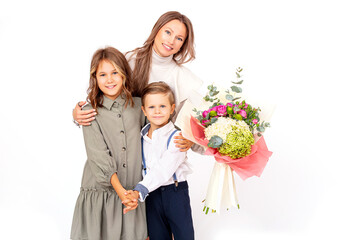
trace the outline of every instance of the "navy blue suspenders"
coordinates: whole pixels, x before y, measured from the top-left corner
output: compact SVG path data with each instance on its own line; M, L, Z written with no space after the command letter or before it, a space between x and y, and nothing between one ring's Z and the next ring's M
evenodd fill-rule
M143 137L141 137L141 141L142 157L143 169L146 176L147 172L145 158L143 147ZM174 130L169 137L167 141L167 149L168 149L172 136L179 130ZM173 176L174 182L176 187L178 186L178 182L177 180L176 173L174 173Z

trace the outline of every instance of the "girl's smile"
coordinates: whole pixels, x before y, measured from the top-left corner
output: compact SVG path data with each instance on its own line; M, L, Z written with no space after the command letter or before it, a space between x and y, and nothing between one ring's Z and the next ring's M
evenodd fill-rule
M100 63L96 72L96 77L98 85L103 94L110 99L114 100L120 95L122 88L123 81L123 77L121 75L116 69L112 63L106 60L102 60Z

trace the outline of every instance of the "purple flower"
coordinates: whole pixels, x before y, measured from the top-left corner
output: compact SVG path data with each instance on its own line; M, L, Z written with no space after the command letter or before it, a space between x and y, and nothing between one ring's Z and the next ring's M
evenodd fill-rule
M247 115L246 111L241 109L239 113L244 119L245 117L246 119Z
M256 123L257 125L258 121L257 119L253 119L252 121L255 125Z
M222 116L226 115L227 111L226 113L226 106L224 105L220 105L216 107L218 108L216 109L218 116Z

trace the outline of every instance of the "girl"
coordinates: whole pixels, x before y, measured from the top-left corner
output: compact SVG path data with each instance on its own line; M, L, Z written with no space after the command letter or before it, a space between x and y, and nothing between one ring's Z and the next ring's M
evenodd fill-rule
M174 122L176 118L176 113L178 113L184 102L189 96L193 90L197 90L203 82L193 74L193 73L181 64L185 63L195 59L194 40L194 34L191 21L185 16L175 11L171 11L162 15L155 24L148 38L142 46L126 54L130 65L133 70L133 77L136 87L133 91L134 96L141 96L141 92L148 83L162 81L167 83L175 94L175 105L176 103L175 114L171 120ZM92 110L81 110L81 106L86 102L79 102L76 106L73 112L73 119L82 126L89 125L96 113ZM186 152L194 143L180 136L176 137L179 148ZM194 145L193 150L201 150L198 145Z
M137 207L137 202L127 202L127 208L123 209L122 201L126 199L126 189L133 189L142 178L141 173L141 153L139 131L144 122L144 118L141 112L141 100L137 98L132 98L131 93L133 86L131 75L131 70L123 54L114 48L109 47L96 51L91 62L90 80L87 100L92 104L84 107L88 111L92 106L98 114L92 124L83 127L84 140L88 159L85 164L80 192L75 208L71 232L71 239L97 239L145 240L147 236L145 212L145 207L142 202ZM136 208L125 215L123 212Z

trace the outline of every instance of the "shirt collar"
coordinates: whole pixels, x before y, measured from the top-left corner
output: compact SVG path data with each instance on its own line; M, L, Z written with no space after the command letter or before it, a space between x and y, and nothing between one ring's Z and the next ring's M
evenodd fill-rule
M174 130L174 125L170 120L169 123L168 123L162 127L157 129L153 132L153 135L156 131L156 134L165 135L171 131L173 128ZM146 135L147 134L149 130L151 125L150 124L149 122L147 125L145 125L141 131L141 133L142 137Z
M112 100L107 97L103 95L103 101L102 105L109 110L111 110L113 106L114 107L118 107L117 105L123 106L125 103L126 102L123 95L119 95L115 100Z

